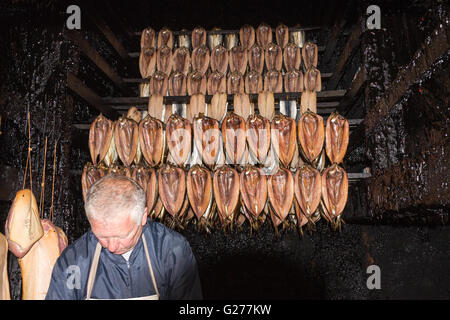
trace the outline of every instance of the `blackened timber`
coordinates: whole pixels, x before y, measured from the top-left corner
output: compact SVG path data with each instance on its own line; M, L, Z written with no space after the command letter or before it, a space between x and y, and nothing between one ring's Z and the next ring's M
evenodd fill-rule
M124 47L121 42L115 35L110 28L102 18L97 16L93 16L89 15L92 21L96 26L102 33L114 49L122 59L123 61L127 61L129 58L127 50Z
M350 110L352 108L355 98L359 93L361 89L366 81L366 76L364 70L361 68L359 68L356 73L352 82L350 88L340 102L339 106L337 107L337 111L341 114L345 116Z
M412 84L418 81L421 77L434 63L437 59L450 49L450 20L448 14L442 21L442 23L436 28L415 53L410 63L399 71L392 84L374 106L370 106L369 110L366 116L366 135L372 130L380 120L384 119L390 110L405 94Z
M101 0L99 3L99 11L103 11L104 12L106 17L107 17L112 21L114 22L114 25L116 25L122 30L123 30L125 35L129 38L133 37L133 33L129 27L123 20L121 17L112 6L110 1L105 0ZM97 3L97 0L93 2Z
M355 129L354 131L350 133L349 137L349 141L347 149L347 154L349 154L355 149L359 146L361 145L365 138L365 121L362 121Z
M107 116L111 118L117 118L117 112L113 109L106 105L102 102L102 98L84 84L77 76L70 72L67 72L67 84L69 88L77 94L83 99L99 111Z
M353 28L353 29L348 39L340 57L337 65L332 77L327 84L327 89L335 89L341 78L342 77L345 65L354 49L358 46L359 42L360 42L361 28L359 20L358 21Z
M343 13L342 5L338 3L338 11L336 19L334 19L335 23L333 26L327 41L323 58L321 62L323 64L327 64L332 55L334 51L339 37L342 33L342 29L343 29L345 25L345 21L342 17L342 11Z
M79 31L67 31L67 37L75 43L79 48L102 72L119 88L125 93L130 94L132 93L124 84L123 80L101 55L96 51L82 35Z

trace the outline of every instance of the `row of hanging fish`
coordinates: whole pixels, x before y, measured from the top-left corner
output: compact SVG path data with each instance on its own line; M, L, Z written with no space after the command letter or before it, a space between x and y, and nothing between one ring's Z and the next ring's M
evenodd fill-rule
M305 41L305 33L302 29L294 28L291 32L287 26L281 23L275 28L275 37L273 37L273 33L272 27L265 23L261 23L256 29L252 26L247 24L241 27L238 33L229 33L223 35L220 28L215 28L208 32L202 27L197 27L192 30L190 36L188 31L183 29L177 39L173 31L166 27L157 32L153 28L149 27L142 31L140 43L141 50L151 48L161 48L166 46L170 48L179 47L183 47L195 49L203 45L208 45L209 49L211 50L218 45L223 45L229 50L235 46L240 45L247 49L251 48L255 43L264 48L273 43L277 44L282 48L286 48L291 42L298 47L303 48Z
M6 253L8 249L17 257L21 271L22 277L22 300L44 300L50 283L53 267L58 257L68 244L68 240L62 229L56 226L49 220L40 218L39 212L36 200L31 190L27 189L18 191L10 208L5 226L5 238L0 233L0 270L2 283L0 294L0 298L10 299L9 286L6 285L7 281L7 275L5 275Z
M269 216L277 233L280 226L284 229L298 229L302 233L302 227L306 225L311 230L321 216L335 229L340 229L341 215L346 205L348 193L348 177L346 171L336 163L321 172L307 163L294 171L281 167L273 174L267 175L262 168L249 165L238 169L228 165L221 166L212 171L201 165L193 165L189 170L169 164L164 164L157 168L137 166L130 168L125 167L107 168L97 167L87 164L84 170L82 181L84 191L104 175L113 172L132 178L145 190L147 198L146 203L152 220L162 222L173 228L185 228L188 223L196 224L199 231L210 232L215 229L232 230L236 227L239 229L247 219L252 230L257 230Z
M186 90L190 96L195 93L190 83L198 83L195 87L204 87L211 94L225 86L224 82L242 82L242 94L245 80L247 84L247 93L256 93L263 90L281 93L284 80L286 92L300 92L299 86L303 86L303 75L299 70L303 59L305 73L313 68L317 74L318 46L311 41L307 41L301 48L294 42L289 42L287 26L276 28L277 43L272 43L272 32L270 28L258 28L255 41L255 30L250 26L243 26L240 33L240 45L236 41L232 47L225 47L218 41L209 49L206 45L206 31L202 28L197 28L192 31L192 37L193 49L191 54L188 45L182 43L178 48L173 48L173 36L170 30L165 29L158 34L158 49L155 48L156 34L153 29L147 28L142 32L139 65L142 78L150 78L150 83L141 84L141 96L146 96L150 94L175 95L184 95ZM219 33L210 37L222 37ZM293 81L298 85L287 84ZM228 93L232 85L228 84ZM231 37L232 33L226 36Z
M211 168L222 164L241 165L252 164L279 163L285 167L291 166L296 150L300 152L304 160L311 162L317 161L325 144L325 151L331 163L342 163L348 143L349 128L348 120L336 112L327 117L326 130L322 116L308 110L301 115L297 123L294 119L279 113L270 117L261 114L252 113L245 118L233 111L228 111L222 121L200 113L191 121L175 113L171 114L165 123L147 114L142 120L140 111L133 107L116 121L112 121L101 114L92 122L89 132L89 148L92 162L95 166L100 163L107 167L121 164L126 167L142 164L146 166L155 167L166 161L179 166L203 164Z
M190 71L195 71L204 76L208 71L224 74L235 72L240 72L241 75L251 72L254 74L262 74L264 70L269 71L275 71L287 73L300 70L302 60L305 69L317 67L318 53L318 48L316 44L308 40L302 50L294 44L290 42L285 48L281 48L278 44L270 43L265 49L256 44L247 49L240 45L234 47L228 50L223 45L218 45L211 50L204 45L198 47L193 49L192 53L185 47L174 49L164 46L158 49L150 48L143 49L140 54L139 62L139 66L142 78L148 78L157 72L162 73L168 76L173 73L179 73L187 76Z
M161 210L165 208L177 222L178 217L187 217L186 212L191 204L191 219L196 210L192 208L193 199L187 200L184 189L191 193L196 187L187 189L189 173L196 175L205 175L224 171L224 180L217 176L217 191L221 188L232 188L222 192L228 196L239 186L237 178L240 173L255 169L259 170L259 175L274 177L276 187L282 189L272 194L280 197L278 205L286 200L284 196L289 192L285 187L290 184L290 169L296 172L310 182L305 182L304 189L310 202L305 208L312 205L313 190L323 196L323 210L333 225L339 225L337 218L344 208L346 203L348 183L347 174L339 165L343 161L348 143L349 128L347 119L334 112L327 120L326 130L322 117L308 110L300 118L298 123L293 119L277 113L271 121L259 114L251 114L246 120L233 112L228 112L222 122L202 114L194 118L193 123L177 114L172 114L166 124L148 115L139 122L125 116L114 122L101 115L92 123L89 135L89 145L93 165L89 163L84 168L82 178L83 196L91 184L107 173L114 172L140 180L139 175L148 175L152 186L147 188L147 206L154 209L154 216L159 218ZM286 218L286 208L294 208L292 200L279 208L274 199L272 205L273 217L280 217ZM229 208L218 209L221 219L228 216ZM332 165L325 170L325 153ZM314 185L319 177L322 171L321 187ZM307 212L307 217L318 209L313 206ZM215 195L216 205L220 204L222 200ZM232 203L236 199L230 198L223 203ZM256 199L255 193L248 199ZM205 191L200 187L199 195ZM263 205L259 204L260 210L267 205ZM159 193L159 207L156 199ZM128 116L136 116L135 111ZM241 197L246 198L241 189ZM166 195L169 200L163 200ZM176 205L176 210L170 207ZM244 217L251 217L244 213Z
M217 71L211 72L207 74L203 74L195 70L186 75L180 72L174 72L168 77L165 73L158 71L151 75L149 81L140 85L140 97L147 97L151 95L172 96L183 96L187 95L191 96L195 94L213 95L216 93L239 94L256 94L265 91L276 93L288 92L287 93L308 91L315 92L320 92L322 87L321 82L321 72L314 66L306 70L304 75L302 71L294 70L286 73L276 70L266 71L263 75L257 72L251 71L244 75L239 71L224 73Z

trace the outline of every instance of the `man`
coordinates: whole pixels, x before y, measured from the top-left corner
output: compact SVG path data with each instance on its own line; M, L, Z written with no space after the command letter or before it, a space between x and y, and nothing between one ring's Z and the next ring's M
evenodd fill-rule
M109 174L92 185L86 194L85 209L91 229L62 252L55 265L46 299L70 299L74 300L93 299L194 299L202 299L202 293L196 260L187 241L183 236L159 223L147 219L146 197L144 191L134 180L113 174Z

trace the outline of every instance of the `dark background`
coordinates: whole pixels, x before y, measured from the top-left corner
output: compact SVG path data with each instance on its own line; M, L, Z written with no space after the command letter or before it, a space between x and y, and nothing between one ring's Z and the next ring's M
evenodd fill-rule
M139 51L139 36L132 35L149 26L159 31L164 25L175 31L202 26L207 30L217 27L225 30L238 29L244 24L258 25L264 21L274 28L280 21L289 26L322 26L320 30L307 32L306 37L325 47L335 25L340 25L336 45L328 62L319 56L319 71L333 72L354 26L370 4L379 4L382 16L382 30L362 32L360 43L353 49L336 88L349 88L356 70L361 66L367 71L368 79L346 116L351 119L364 118L387 90L395 90L397 73L407 66L449 13L445 2L437 1L292 1L56 1L3 1L0 5L0 113L2 117L0 141L1 194L0 215L1 233L15 192L22 187L27 151L26 112L31 111L33 190L38 199L44 156L44 138L48 136L44 217L49 217L52 177L53 148L57 145L57 176L55 180L55 224L62 227L71 242L88 230L80 188L80 171L89 159L87 132L74 127L73 123L90 123L99 112L67 88L67 72L72 72L101 97L126 95L66 37L65 10L69 4L79 4L82 14L82 34L122 77L138 77L138 60L124 62L92 22L98 17L103 18L129 52ZM449 176L448 35L444 54L430 63L426 73L410 83L406 92L387 115L379 118L372 131L362 131L362 141L347 154L344 165L348 172L359 172L368 167L373 177L350 184L348 203L343 215L346 222L341 233L332 231L324 221L319 221L316 231L301 237L295 232L286 231L275 237L272 225L267 221L259 231L250 235L247 224L242 231L226 235L218 231L209 236L198 233L192 226L180 232L189 240L198 262L205 299L450 299L450 260L449 195L448 186ZM21 281L17 260L9 253L8 262L12 299L20 299ZM366 267L374 263L381 268L381 290L368 290ZM131 85L128 89L138 95L137 87ZM444 28L448 34L448 21Z

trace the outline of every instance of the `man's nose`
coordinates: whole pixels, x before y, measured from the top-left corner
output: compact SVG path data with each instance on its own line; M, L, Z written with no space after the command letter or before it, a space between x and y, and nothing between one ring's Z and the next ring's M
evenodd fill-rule
M115 239L109 239L107 246L109 251L113 253L119 248L119 241Z

